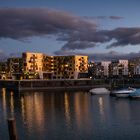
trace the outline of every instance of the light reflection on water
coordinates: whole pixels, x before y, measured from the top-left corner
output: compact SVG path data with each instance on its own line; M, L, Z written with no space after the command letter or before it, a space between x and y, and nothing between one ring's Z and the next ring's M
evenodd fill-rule
M136 140L140 139L140 111L139 113L140 100L118 99L110 97L109 95L105 96L91 96L90 94L83 92L58 92L54 93L46 92L27 92L16 97L14 92L8 92L4 89L2 89L0 95L0 136L3 140L7 140L8 136L6 119L9 117L14 116L16 120L17 125L18 133L20 140L47 140L45 139L54 140L62 139L75 140L79 139L88 140L112 140L112 139L116 140L125 139L129 140L135 137Z

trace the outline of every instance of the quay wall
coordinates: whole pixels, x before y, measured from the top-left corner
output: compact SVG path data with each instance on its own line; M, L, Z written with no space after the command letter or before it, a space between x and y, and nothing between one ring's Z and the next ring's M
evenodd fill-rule
M110 84L108 82L104 83L106 82L100 80L96 81L90 79L86 79L74 80L66 79L68 80L0 80L0 88L4 88L12 90L22 91L37 90L68 90L88 90L95 87L103 87L110 88Z
M136 87L140 88L140 80L128 79L124 80L116 79L106 80L100 79L96 80L90 79L81 79L75 80L71 79L55 80L49 80L31 79L33 80L29 79L31 80L0 80L0 88L5 88L10 90L23 91L36 90L34 91L47 90L83 90L87 91L92 88L101 87L105 87L109 89L115 88L118 87L127 87L131 86L132 87Z

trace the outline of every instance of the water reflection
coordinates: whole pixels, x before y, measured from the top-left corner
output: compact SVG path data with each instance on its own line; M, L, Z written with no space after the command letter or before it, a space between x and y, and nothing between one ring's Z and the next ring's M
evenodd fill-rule
M20 101L21 103L21 108L23 123L25 120L25 112L26 114L25 105L25 101L24 96L22 96Z
M26 125L27 124L28 124L28 128L29 130L27 131L32 131L32 129L36 128L36 131L39 131L43 129L44 123L44 112L45 114L43 103L43 96L41 96L37 93L34 93L34 94L27 96L21 96L20 102L21 106L21 111L22 119Z
M74 102L75 116L77 126L79 129L83 128L83 125L89 126L90 124L89 118L90 120L89 113L90 113L89 110L89 103L88 98L90 97L86 94L83 94L82 96L79 94L75 94L74 97Z
M64 93L64 103L65 111L65 115L66 121L68 125L69 128L70 125L70 109L69 98L67 97L69 97L67 93Z
M4 88L2 88L2 105L3 113L4 117L7 117L7 112L6 99L6 89Z
M104 106L103 97L99 97L98 101L99 105L99 111L102 118L104 119Z
M45 93L37 92L31 92L23 93L17 97L14 92L9 92L2 88L2 92L0 98L0 104L1 120L5 120L9 114L15 116L18 125L18 131L20 136L20 140L30 139L37 140L41 139L42 140L49 139L47 140L66 139L70 140L73 139L84 139L93 140L91 139L112 140L113 138L120 139L132 139L134 135L138 137L137 140L140 139L139 131L140 129L140 113L138 110L140 105L140 101L132 101L128 99L122 100L117 100L108 96L90 96L89 94L82 92L61 92L57 93L43 92ZM7 130L7 125L4 121L0 121L0 128ZM0 133L0 137L4 138L4 133Z
M13 96L14 94L11 90L10 95L10 107L11 117L14 117L14 97Z

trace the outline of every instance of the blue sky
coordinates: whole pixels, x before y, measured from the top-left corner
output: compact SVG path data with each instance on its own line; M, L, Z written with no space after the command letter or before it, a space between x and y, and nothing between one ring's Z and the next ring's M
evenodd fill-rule
M111 55L110 58L118 56L122 57L127 55L126 59L130 54L139 55L140 47L140 8L139 10L140 1L138 0L85 0L23 0L0 0L0 17L3 22L0 26L1 33L0 34L0 52L7 55L11 53L17 54L26 51L43 52L47 54L59 55L76 54L88 54L93 60L98 55L102 55L101 59L107 58L103 56ZM53 27L51 31L47 28L41 28L41 26L49 23L49 27L51 26L52 20L51 16L54 16L55 20L53 18ZM18 22L15 21L18 20L25 20L25 27ZM23 16L23 8L28 9ZM44 11L46 12L38 10L39 8L48 9ZM35 8L35 14L31 11L28 10ZM29 16L34 17L33 20L29 20ZM36 22L37 18L43 22ZM40 15L37 17L34 15L39 13ZM79 21L75 24L74 20L78 20ZM45 14L40 18L41 13ZM44 18L49 18L49 20L44 20ZM65 21L59 21L60 18ZM66 19L67 18L69 23L67 23ZM34 20L36 23L34 26ZM21 32L19 31L21 26ZM9 24L6 22L9 21ZM23 31L26 30L26 33ZM14 10L18 8L18 10Z

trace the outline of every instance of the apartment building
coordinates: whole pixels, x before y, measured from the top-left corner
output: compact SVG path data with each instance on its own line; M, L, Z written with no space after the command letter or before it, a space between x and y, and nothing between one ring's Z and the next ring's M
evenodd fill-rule
M128 60L116 60L118 61L113 61L109 66L109 70L110 76L128 76Z
M0 62L0 79L7 79L7 62Z
M111 63L111 61L102 61L100 62L90 62L88 66L89 76L91 78L102 78L110 76L109 75L109 66Z
M42 71L42 76L41 74L42 79L52 79L53 74L54 70L54 57L53 56L49 56L44 54L43 57L43 61L42 59L43 64Z
M73 56L54 56L54 70L53 68L54 72L53 79L75 79L82 78L86 77L86 75L88 72L88 56L85 56L75 55Z
M131 59L129 62L129 76L132 77L138 77L140 74L140 57L136 57L138 58Z
M40 78L42 76L43 66L43 53L37 53L29 52L25 52L22 54L23 62L23 68L24 78L26 79L30 78L28 79L33 78Z
M110 76L109 75L109 66L111 63L111 61L101 61L101 66L103 66L103 75L106 77Z
M8 78L13 79L21 79L22 78L23 64L23 59L22 58L18 58L14 57L12 58L8 58L7 61L7 68Z

